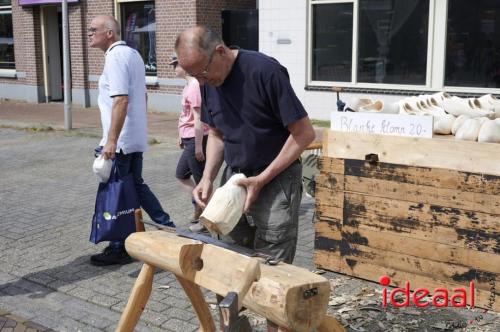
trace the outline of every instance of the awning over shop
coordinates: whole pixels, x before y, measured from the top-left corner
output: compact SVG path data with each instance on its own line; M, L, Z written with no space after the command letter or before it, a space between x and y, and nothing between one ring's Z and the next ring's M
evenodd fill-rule
M30 5L52 4L57 4L62 3L62 0L17 0L19 1L19 5L23 6ZM73 3L78 2L78 0L68 0L68 3Z

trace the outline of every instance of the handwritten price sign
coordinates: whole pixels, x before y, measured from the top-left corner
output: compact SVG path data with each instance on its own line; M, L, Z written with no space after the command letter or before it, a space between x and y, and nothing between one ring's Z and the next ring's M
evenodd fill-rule
M415 137L432 138L433 130L433 116L427 116L405 115L393 114L342 112L332 112L331 117L331 130L356 133Z

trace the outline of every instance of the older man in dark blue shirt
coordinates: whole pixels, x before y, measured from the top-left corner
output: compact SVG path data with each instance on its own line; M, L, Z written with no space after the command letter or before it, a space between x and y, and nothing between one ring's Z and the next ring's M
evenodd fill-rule
M297 244L298 214L302 191L301 178L302 169L299 160L301 153L314 140L314 131L307 114L291 87L287 70L278 61L259 52L228 48L214 32L202 25L185 30L179 35L175 46L180 65L202 85L202 121L210 126L206 157L206 165L202 179L193 192L195 198L201 206L205 206L213 189L213 183L224 159L227 165L223 175L223 182L235 173L243 173L248 177L237 183L247 188L247 198L244 208L246 213L232 232L222 240L251 247L280 258L289 263L293 261Z

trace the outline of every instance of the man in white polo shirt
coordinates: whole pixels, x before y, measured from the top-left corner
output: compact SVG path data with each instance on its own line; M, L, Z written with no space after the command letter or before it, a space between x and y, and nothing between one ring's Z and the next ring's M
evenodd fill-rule
M116 158L118 170L121 176L133 173L137 192L141 206L155 222L166 226L175 227L170 218L142 178L143 153L147 147L147 131L145 69L143 60L137 51L127 46L125 42L120 40L120 28L118 23L112 16L100 15L92 20L88 33L90 47L101 49L105 54L105 65L99 80L99 93L98 102L103 130L103 137L97 150L103 155L105 159ZM133 261L125 250L123 241L112 241L104 251L91 257L91 264L98 265L126 264Z

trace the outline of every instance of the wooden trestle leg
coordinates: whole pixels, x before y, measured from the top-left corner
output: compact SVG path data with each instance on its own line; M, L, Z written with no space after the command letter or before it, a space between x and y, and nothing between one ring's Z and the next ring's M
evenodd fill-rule
M323 320L319 326L317 328L317 332L344 332L346 331L344 327L333 317L329 315L325 315Z
M145 307L151 293L155 267L146 263L142 267L142 268L133 288L127 304L116 329L117 332L133 332L136 325Z
M183 288L186 294L190 300L192 304L193 308L197 315L198 319L200 323L200 332L215 332L215 324L207 303L199 286L192 282L182 277L176 275L177 280Z

